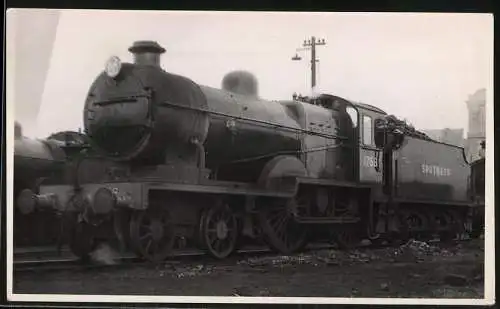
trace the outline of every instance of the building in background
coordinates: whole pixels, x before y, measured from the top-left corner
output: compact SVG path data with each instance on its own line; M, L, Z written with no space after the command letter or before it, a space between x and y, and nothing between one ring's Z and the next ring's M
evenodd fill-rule
M467 158L470 162L479 158L480 142L486 139L486 93L486 89L483 88L476 91L474 94L470 95L466 102L469 114L468 121L469 127L466 140L465 147Z
M468 161L471 162L479 158L480 142L485 141L486 129L486 116L485 112L486 102L486 89L479 89L474 94L470 95L466 102L468 110L468 126L469 128L465 140L464 137L464 129L449 129L451 128L428 130L423 130L428 136L437 141L462 147L464 147L466 156Z
M464 136L464 128L456 129L444 128L446 129L423 130L429 137L437 141L457 146L464 147L465 143Z

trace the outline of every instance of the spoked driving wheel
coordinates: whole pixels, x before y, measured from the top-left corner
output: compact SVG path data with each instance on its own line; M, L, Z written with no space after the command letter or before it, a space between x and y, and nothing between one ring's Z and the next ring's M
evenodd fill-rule
M211 207L203 211L200 220L200 237L202 246L212 256L218 259L224 259L235 251L239 233L238 221L235 213L231 210L229 206L224 204L221 204L214 207Z
M172 223L168 211L164 209L153 209L149 209L135 212L132 216L130 224L130 238L132 245L136 252L146 259L152 262L159 262L163 260L171 253L174 246L175 236L175 229Z
M307 234L305 229L295 221L292 214L287 210L287 202L283 201L280 203L275 203L271 205L266 205L258 212L258 220L266 241L271 248L283 254L290 254L302 249L307 244Z

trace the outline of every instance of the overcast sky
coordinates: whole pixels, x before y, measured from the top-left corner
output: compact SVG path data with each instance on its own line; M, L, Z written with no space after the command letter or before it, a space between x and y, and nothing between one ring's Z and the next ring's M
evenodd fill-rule
M465 103L468 96L480 88L488 88L493 70L493 19L491 15L479 14L390 14L358 13L225 13L74 11L61 11L45 82L40 78L41 93L26 102L16 101L17 108L16 117L22 122L21 108L37 101L42 103L37 119L31 123L22 123L28 136L44 137L55 131L70 129L75 130L82 125L82 110L86 94L91 83L104 67L105 62L112 54L130 62L131 56L127 50L134 40L156 40L168 50L162 57L163 66L168 71L188 77L201 84L219 87L224 74L236 69L245 69L255 74L259 82L260 96L269 99L290 99L293 92L308 94L310 90L310 77L309 52L298 52L304 59L298 62L290 60L304 40L313 35L326 40L327 45L318 48L319 65L318 86L321 91L377 106L401 118L406 118L420 129L450 128L467 128L467 111ZM33 15L51 14L48 10L17 16L18 23L30 28L30 38L40 37L55 23L35 24ZM17 52L16 63L26 61L27 57L40 57L41 48L50 48L50 43L23 53ZM30 89L16 87L16 93ZM15 40L27 39L18 35Z

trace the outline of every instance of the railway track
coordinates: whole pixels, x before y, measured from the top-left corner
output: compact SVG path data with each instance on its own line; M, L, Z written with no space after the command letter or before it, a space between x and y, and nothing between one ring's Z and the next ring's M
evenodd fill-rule
M68 255L56 257L34 258L28 258L29 254L23 253L18 253L18 257L24 254L24 259L16 259L16 253L14 259L14 271L30 271L53 270L82 269L109 268L136 265L141 265L152 264L147 261L132 254L119 255L105 260L92 259L88 262L84 262L74 256ZM175 264L175 263L200 260L209 257L206 253L200 250L192 249L187 250L178 250L173 252L172 256L166 259L163 263L167 264L170 263ZM226 259L230 261L236 257L240 259L247 256L271 254L276 254L270 249L263 247L251 247L238 250L236 254ZM316 250L333 249L335 245L313 245L302 252L308 252ZM220 260L210 259L214 262L220 262Z
M39 271L78 270L105 269L124 267L139 265L154 265L130 253L120 255L114 252L115 256L106 258L92 258L89 262L84 262L73 256L67 249L63 249L59 255L54 251L40 249L36 250L28 250L15 252L13 266L14 272ZM177 264L183 262L207 261L208 256L205 252L195 249L183 250L175 250L171 257L167 258L162 264ZM278 256L282 255L267 248L263 247L249 247L238 250L237 253L225 260L219 260L211 259L210 261L214 263L227 262L231 263L236 259L240 260L250 256L274 255ZM362 242L361 244L350 250L372 250L389 247L391 244ZM305 253L322 250L334 249L338 249L338 246L330 244L311 244L300 253ZM439 239L425 241L428 243L442 243ZM455 240L454 243L468 241L472 238L465 238L467 239Z

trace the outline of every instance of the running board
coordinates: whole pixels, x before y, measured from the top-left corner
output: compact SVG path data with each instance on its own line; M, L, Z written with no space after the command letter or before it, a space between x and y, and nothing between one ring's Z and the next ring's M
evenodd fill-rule
M302 224L352 224L360 222L360 218L354 217L346 217L342 218L342 217L333 218L311 217L294 217L294 219L297 223Z

